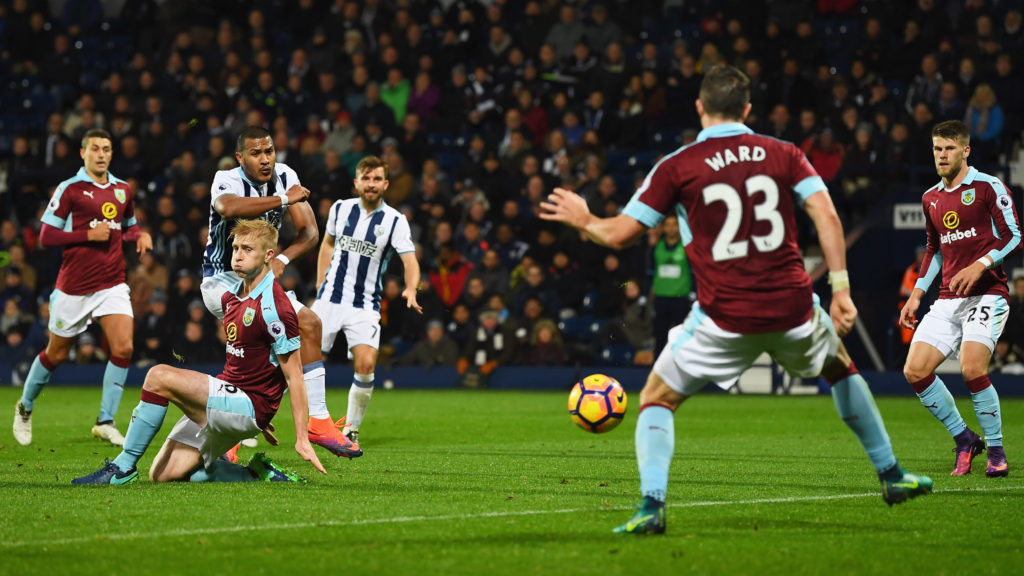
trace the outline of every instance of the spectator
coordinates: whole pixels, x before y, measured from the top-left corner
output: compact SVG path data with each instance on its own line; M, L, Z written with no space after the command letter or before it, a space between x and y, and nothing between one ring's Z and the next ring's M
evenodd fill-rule
M844 151L842 144L834 140L832 129L826 127L820 131L816 137L809 138L803 142L801 148L826 184L833 182L842 167Z
M427 322L425 336L421 339L407 352L396 360L397 365L419 365L425 372L436 366L454 366L459 359L459 349L455 341L445 333L443 323L439 320L433 319Z
M1004 118L1001 106L997 103L995 93L988 84L979 84L968 104L964 120L970 132L972 152L978 163L995 162L1001 150L1001 139L1003 128Z
M555 323L547 318L536 323L530 333L529 342L522 359L523 364L530 366L560 366L565 364L565 350L561 335Z
M135 345L137 364L141 366L148 366L158 363L170 363L173 359L171 352L173 341L173 321L168 315L168 302L166 293L161 290L155 290L149 300L148 310L139 323L139 329L136 334L141 345Z
M516 351L514 330L510 324L500 322L500 316L498 312L493 310L485 310L479 314L479 324L470 336L457 363L458 374L465 374L472 365L483 375L490 375L497 367L509 364L515 357Z
M454 305L459 299L462 293L469 275L473 268L472 264L465 260L449 241L440 245L437 255L430 263L429 272L430 283L444 304L449 307Z

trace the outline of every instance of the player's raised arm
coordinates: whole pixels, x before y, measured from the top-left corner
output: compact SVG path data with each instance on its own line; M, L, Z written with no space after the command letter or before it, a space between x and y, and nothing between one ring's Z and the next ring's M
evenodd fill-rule
M831 198L825 189L807 196L804 205L804 209L812 220L818 233L819 241L829 271L829 281L832 286L833 294L830 312L838 334L843 337L851 330L857 315L857 310L850 296L850 283L846 264L845 241L842 225Z
M302 374L301 357L295 352L276 355L288 386L291 397L290 402L292 409L296 435L295 451L305 460L309 462L321 473L326 474L326 470L320 462L309 441L307 432L308 420L307 394Z
M296 229L296 237L290 245L282 250L271 264L275 277L279 278L283 272L286 265L292 260L303 256L316 247L319 240L319 234L314 213L308 203L304 202L291 205L288 212Z
M541 202L541 218L550 221L561 222L580 230L586 237L599 244L618 250L628 246L645 231L645 226L633 218L624 214L620 214L610 218L600 218L591 214L585 200L574 192L561 188L555 188L545 201Z
M278 208L286 208L292 205L306 202L310 194L309 190L299 185L294 185L283 195L276 195L264 197L242 197L231 194L224 194L216 198L213 204L214 209L222 216L226 218L251 218L260 216L266 212Z

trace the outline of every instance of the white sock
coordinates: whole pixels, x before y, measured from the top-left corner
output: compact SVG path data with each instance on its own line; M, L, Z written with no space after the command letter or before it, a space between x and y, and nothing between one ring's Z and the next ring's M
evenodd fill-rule
M330 414L326 404L325 377L325 368L322 360L305 365L303 368L303 376L306 389L309 415L312 418L328 418Z
M353 382L350 389L346 420L346 427L358 430L361 423L363 421L368 404L372 395L374 383L374 374L360 374L355 372Z

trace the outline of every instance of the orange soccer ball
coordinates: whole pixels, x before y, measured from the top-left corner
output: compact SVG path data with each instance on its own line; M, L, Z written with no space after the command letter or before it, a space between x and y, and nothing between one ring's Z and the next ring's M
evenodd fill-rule
M603 433L611 430L620 424L627 410L627 396L620 383L613 378L600 374L594 374L584 378L573 386L568 399L568 409L573 422L585 430L595 433Z

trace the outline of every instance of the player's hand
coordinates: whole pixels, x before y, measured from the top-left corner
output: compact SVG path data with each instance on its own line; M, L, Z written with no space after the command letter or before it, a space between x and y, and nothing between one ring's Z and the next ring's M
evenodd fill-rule
M406 288L401 295L405 298L407 304L407 308L415 309L418 313L422 314L422 307L418 304L416 295L418 290L414 287Z
M545 220L561 222L579 229L584 228L590 213L585 200L573 191L562 188L555 188L552 193L548 195L547 200L540 202L540 217Z
M858 312L850 296L849 290L842 290L833 294L830 308L830 312L837 334L841 337L845 337L852 329L857 316Z
M979 262L974 262L957 273L950 281L949 288L953 292L958 296L964 296L968 294L976 283L988 268Z
M911 330L915 330L918 322L916 318L916 313L920 304L920 299L911 296L904 305L900 312L899 325L903 328Z
M272 423L268 423L267 427L261 432L264 438L270 445L275 446L279 446L279 441L274 434L275 428Z
M286 194L289 204L295 204L307 201L310 195L310 191L305 187L296 184L289 188Z
M270 263L270 266L275 278L275 279L279 279L283 273L285 269L285 264L280 260L276 258L273 258Z
M138 254L142 255L149 251L153 250L153 243L152 236L147 232L142 232L136 244L137 252Z
M304 437L297 440L295 447L296 451L305 461L309 462L320 472L326 475L326 471L313 449L307 437Z
M98 225L94 228L90 228L87 233L87 239L91 242L104 242L108 241L111 235L111 228L105 222Z

